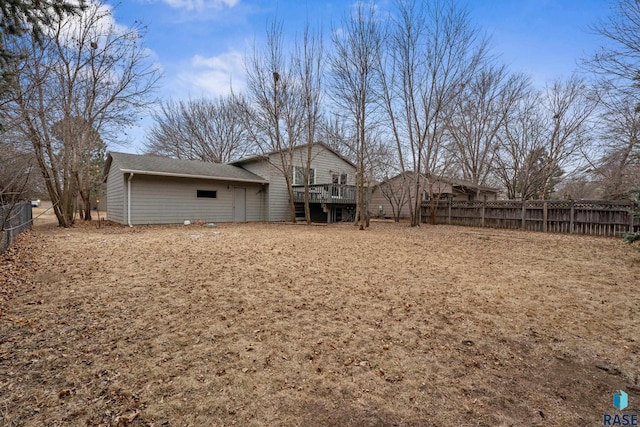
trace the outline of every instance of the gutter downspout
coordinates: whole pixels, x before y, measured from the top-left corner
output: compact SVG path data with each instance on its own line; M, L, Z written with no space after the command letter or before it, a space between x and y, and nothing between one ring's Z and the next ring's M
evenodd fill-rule
M128 195L127 200L128 204L127 211L127 222L129 227L133 227L132 223L131 222L131 182L134 175L133 173L130 173L128 180Z

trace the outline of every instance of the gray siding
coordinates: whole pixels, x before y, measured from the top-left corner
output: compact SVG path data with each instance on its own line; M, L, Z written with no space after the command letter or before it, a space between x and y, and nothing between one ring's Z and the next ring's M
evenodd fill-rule
M126 222L124 215L125 209L125 178L114 160L111 165L107 179L107 192L108 196L107 201L107 219L122 224Z
M330 151L326 150L322 145L314 145L312 149L312 157L311 166L315 171L317 184L330 184L332 181L332 174L336 173L340 174L347 173L348 185L355 185L355 168L350 164ZM307 146L295 151L293 165L296 166L306 166L307 152ZM277 155L271 156L277 159Z
M270 165L263 160L248 163L241 166L246 169L269 180L269 221L290 221L289 198L285 179L280 170L281 163L279 154L271 154L270 159ZM311 166L315 171L315 184L332 184L332 174L336 173L340 174L347 173L347 184L355 186L355 167L320 145L315 145L312 150ZM307 152L307 146L303 147L295 151L293 158L293 166L306 166Z
M269 181L268 185L227 181L135 174L132 180L131 224L162 224L181 223L185 221L226 222L233 222L233 188L246 188L246 221L290 221L289 198L285 179L276 166L279 162L279 154L272 154L268 162L265 158L245 162L241 167ZM333 174L347 174L349 185L355 185L355 167L321 145L313 146L311 167L315 170L315 184L331 184ZM128 194L127 187L128 176L121 172L121 166L114 159L109 172L107 183L108 190L107 213L109 220L127 225ZM293 162L295 166L306 166L306 145L296 150ZM196 193L197 189L217 191L217 199L197 198Z
M291 216L289 208L289 196L286 181L283 175L275 166L271 165L271 174L269 188L269 221L291 221Z
M250 162L241 166L243 168L269 181L271 177L271 167L265 158L265 160ZM271 209L270 202L271 192L270 190L271 184L264 187L261 196L261 200L263 204L261 207L262 217L264 221L273 221L271 218ZM250 207L248 203L247 207L248 215ZM249 200L248 195L247 198Z
M144 175L134 175L132 182L132 204L131 221L133 225L148 224L169 224L182 223L186 220L192 221L217 222L233 222L233 187L246 188L246 215L247 221L264 221L266 216L264 205L266 197L261 184L242 183L181 178L175 178ZM216 190L217 198L213 199L196 197L197 190Z

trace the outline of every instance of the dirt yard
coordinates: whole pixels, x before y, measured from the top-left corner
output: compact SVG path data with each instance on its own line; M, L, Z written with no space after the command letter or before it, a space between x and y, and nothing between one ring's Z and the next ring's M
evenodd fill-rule
M640 412L640 254L617 239L598 238L441 226L413 229L404 225L373 223L370 231L360 232L350 225L308 226L277 224L154 227L86 226L66 230L43 225L24 235L0 260L0 424L7 426L527 426L602 426L603 413L619 413L612 405L612 394L621 388L629 394L629 413Z

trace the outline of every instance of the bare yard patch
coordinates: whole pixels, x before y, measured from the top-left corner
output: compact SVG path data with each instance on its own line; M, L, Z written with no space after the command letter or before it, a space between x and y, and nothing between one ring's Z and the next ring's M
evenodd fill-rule
M0 320L0 425L137 425L142 426L263 425L385 425L482 426L511 425L601 425L603 412L612 412L611 394L620 388L630 393L630 410L640 411L640 255L616 239L609 239L442 226L413 229L397 224L374 223L370 231L360 232L350 225L313 227L272 224L223 225L216 227L81 227L67 230L42 228L25 235L1 263L5 291Z

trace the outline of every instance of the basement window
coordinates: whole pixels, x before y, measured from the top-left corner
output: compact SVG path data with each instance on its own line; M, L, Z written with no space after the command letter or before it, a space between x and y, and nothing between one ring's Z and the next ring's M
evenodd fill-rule
M197 190L197 198L209 198L216 199L217 197L217 191L215 190Z

